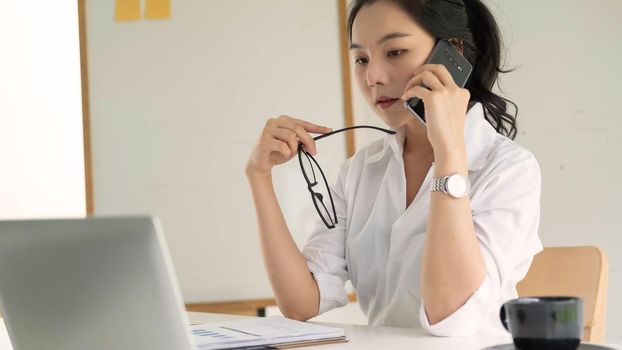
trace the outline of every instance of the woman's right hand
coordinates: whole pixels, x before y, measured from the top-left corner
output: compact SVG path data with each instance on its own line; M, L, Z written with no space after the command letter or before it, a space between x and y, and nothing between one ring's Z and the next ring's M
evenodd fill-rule
M317 151L315 143L310 133L321 134L332 131L332 129L294 118L284 115L277 118L272 118L267 121L257 144L253 150L246 166L246 170L247 176L269 176L273 167L284 163L292 159L297 153L299 144L301 141L305 148L310 154L315 155Z

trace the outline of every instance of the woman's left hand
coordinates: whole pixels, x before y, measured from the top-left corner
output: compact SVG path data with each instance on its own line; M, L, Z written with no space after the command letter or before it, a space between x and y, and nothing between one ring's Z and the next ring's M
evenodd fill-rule
M428 137L435 153L444 152L464 152L464 128L467 108L470 97L469 91L456 85L446 67L440 64L425 64L414 71L414 77L407 83L402 100L407 100L413 97L419 97L424 104Z

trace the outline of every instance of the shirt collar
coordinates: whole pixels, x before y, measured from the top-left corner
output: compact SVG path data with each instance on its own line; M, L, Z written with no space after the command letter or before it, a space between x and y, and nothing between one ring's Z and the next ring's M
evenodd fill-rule
M497 133L490 123L486 119L484 113L482 104L478 102L473 105L468 111L466 115L464 135L468 166L469 170L474 171L481 169L484 165L488 155L494 145ZM372 163L382 159L386 152L391 150L398 159L402 157L405 135L404 128L397 129L395 134L386 136L383 141L383 147L379 152L369 155L366 160L366 163Z

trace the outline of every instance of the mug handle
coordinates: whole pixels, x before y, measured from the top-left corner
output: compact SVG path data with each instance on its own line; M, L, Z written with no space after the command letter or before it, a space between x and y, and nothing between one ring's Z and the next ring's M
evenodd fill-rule
M502 324L507 331L509 331L509 327L508 322L506 315L505 305L502 305L500 309L500 319Z

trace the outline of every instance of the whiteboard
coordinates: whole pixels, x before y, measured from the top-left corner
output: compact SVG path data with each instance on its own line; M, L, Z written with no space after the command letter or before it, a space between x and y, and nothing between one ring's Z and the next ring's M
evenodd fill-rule
M273 296L264 268L250 193L244 174L245 163L267 118L287 114L336 128L343 127L343 113L337 2L333 0L224 0L200 1L181 0L172 2L172 19L155 21L113 22L114 1L87 1L87 18L94 198L95 215L152 214L161 218L185 301L198 302L268 298ZM285 215L297 243L303 245L318 220L296 161L275 169L274 182ZM334 181L338 166L345 158L345 138L336 134L318 144L318 160Z

